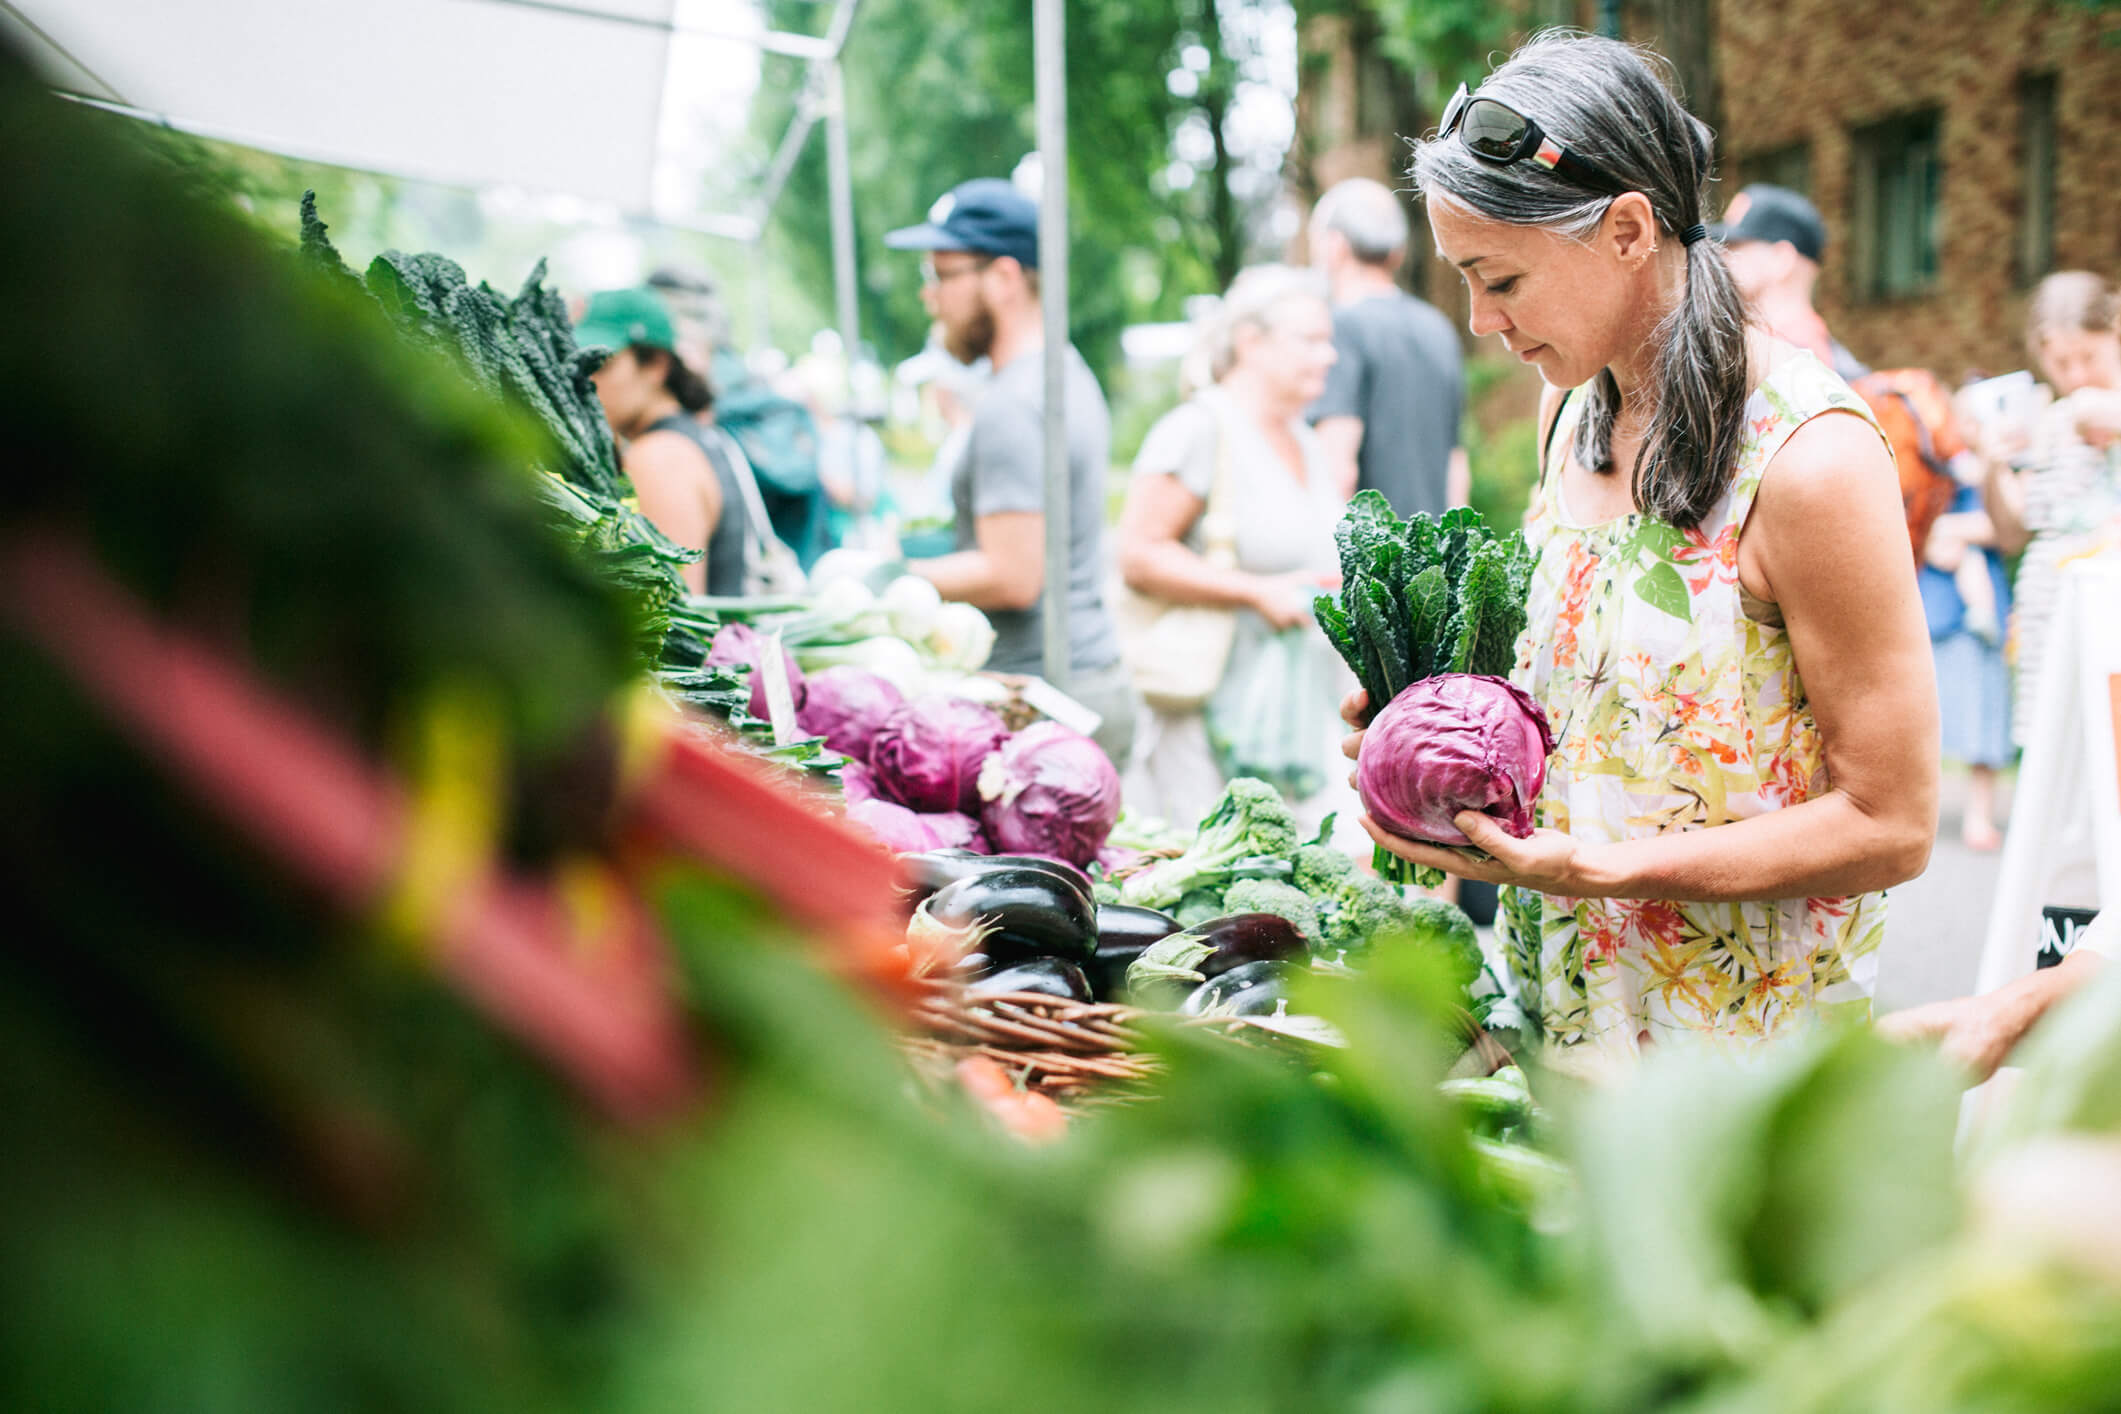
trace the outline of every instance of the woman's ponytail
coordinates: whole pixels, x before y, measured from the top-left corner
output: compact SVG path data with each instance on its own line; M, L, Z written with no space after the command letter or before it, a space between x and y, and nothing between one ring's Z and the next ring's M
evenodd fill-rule
M1733 475L1744 430L1749 377L1745 305L1718 246L1705 238L1686 246L1686 293L1656 333L1661 347L1655 370L1651 423L1636 465L1634 491L1639 508L1684 529L1699 525L1727 490Z
M686 412L694 414L702 413L711 408L713 400L711 389L704 377L673 351L667 354L668 362L664 387L675 397Z

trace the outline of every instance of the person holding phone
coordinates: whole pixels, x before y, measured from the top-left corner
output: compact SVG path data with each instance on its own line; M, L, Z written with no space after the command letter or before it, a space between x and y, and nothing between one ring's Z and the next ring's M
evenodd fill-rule
M1978 427L1974 450L1986 463L1985 504L2003 553L2021 553L2011 634L2015 689L2013 733L2023 746L2051 651L2049 626L2060 591L2060 565L2093 546L2121 512L2121 301L2111 281L2087 271L2050 274L2036 289L2028 310L2027 348L2053 390L2054 402L2029 426Z

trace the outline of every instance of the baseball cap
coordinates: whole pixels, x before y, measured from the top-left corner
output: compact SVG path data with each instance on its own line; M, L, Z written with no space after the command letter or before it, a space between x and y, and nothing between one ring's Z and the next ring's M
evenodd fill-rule
M979 178L960 183L936 202L926 223L891 231L884 237L887 247L904 250L965 251L1014 258L1027 269L1038 268L1038 207L1003 178Z
M1826 228L1815 206L1794 189L1758 182L1743 189L1732 205L1739 210L1736 219L1710 227L1711 234L1728 246L1745 242L1789 242L1799 253L1816 263L1822 260L1826 239Z
M651 288L640 287L597 292L590 296L582 318L575 327L576 342L583 347L601 346L616 351L638 344L673 351L676 344L674 324L665 301Z

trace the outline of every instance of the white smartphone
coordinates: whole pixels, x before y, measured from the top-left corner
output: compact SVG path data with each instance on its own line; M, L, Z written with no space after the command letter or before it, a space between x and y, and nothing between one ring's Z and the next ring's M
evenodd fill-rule
M2037 412L2038 386L2033 374L2025 369L1970 383L1961 392L1962 406L1987 428L1999 430L2026 425Z

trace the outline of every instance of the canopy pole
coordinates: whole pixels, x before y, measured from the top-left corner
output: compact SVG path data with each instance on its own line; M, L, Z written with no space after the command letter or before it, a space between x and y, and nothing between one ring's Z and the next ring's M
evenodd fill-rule
M772 338L770 321L768 263L765 251L765 232L762 228L750 245L749 275L751 290L750 351L757 354L770 346Z
M1034 0L1034 51L1036 118L1043 182L1039 221L1039 254L1044 345L1043 451L1045 530L1043 645L1046 680L1064 689L1068 686L1070 661L1069 603L1072 491L1069 471L1065 399L1068 343L1068 178L1064 0Z
M838 328L842 343L845 365L851 375L857 355L859 333L854 218L842 69L835 59L824 64L826 133L832 250L834 262Z

